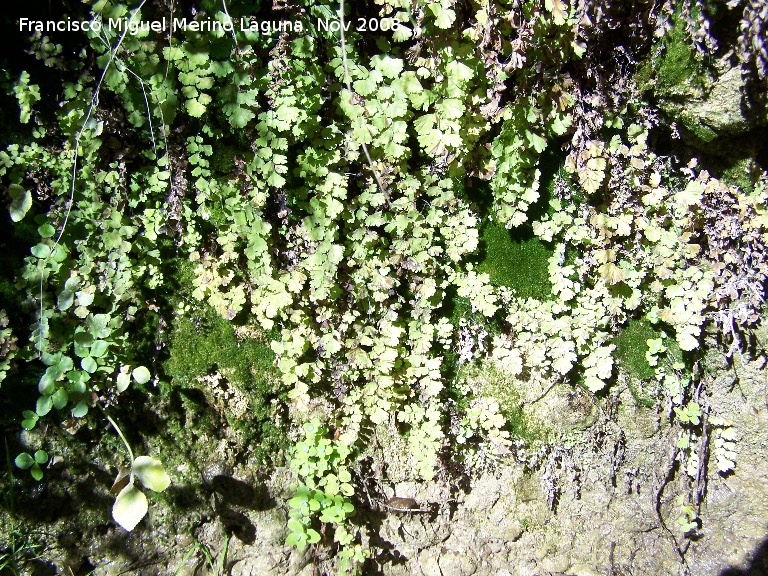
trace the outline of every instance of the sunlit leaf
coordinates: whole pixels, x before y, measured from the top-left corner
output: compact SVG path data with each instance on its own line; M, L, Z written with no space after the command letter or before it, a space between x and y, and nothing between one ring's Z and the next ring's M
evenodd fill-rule
M133 463L132 470L133 474L141 481L143 485L157 492L163 492L170 484L170 479L159 460L146 456L140 456L135 459Z
M145 495L132 484L128 484L118 495L115 501L112 511L112 515L115 521L127 531L133 530L137 524L141 521L148 511L148 503Z
M139 366L133 370L132 374L135 381L139 384L145 384L151 379L151 374L147 368L143 366Z
M11 198L11 202L9 208L10 215L12 221L17 222L23 219L26 214L32 206L32 199L31 192L22 188L22 187L17 184L12 184L8 187L8 191Z

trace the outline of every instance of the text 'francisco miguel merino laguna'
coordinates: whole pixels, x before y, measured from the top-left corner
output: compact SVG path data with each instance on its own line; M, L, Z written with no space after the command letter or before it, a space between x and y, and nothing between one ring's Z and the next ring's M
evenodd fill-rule
M174 32L179 30L197 32L226 32L241 31L258 32L262 34L268 34L272 32L303 32L303 24L299 21L277 21L257 20L253 18L244 17L235 22L208 19L166 18L150 21L141 21L119 18L86 21L70 20L50 21L19 18L19 30L23 32L68 32L91 31L98 32L105 28L121 32L125 30L132 35L148 32L163 32L171 28Z

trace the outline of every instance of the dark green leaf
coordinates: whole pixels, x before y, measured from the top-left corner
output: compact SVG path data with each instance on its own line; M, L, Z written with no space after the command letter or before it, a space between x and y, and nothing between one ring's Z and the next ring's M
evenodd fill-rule
M41 481L43 477L43 473L41 468L40 468L39 464L35 463L32 467L30 471L32 477L37 481Z
M48 223L42 225L38 228L38 232L42 238L48 238L53 236L56 232L52 225Z
M51 396L42 396L38 398L36 405L36 411L39 416L44 416L50 412L53 406L53 404Z
M68 400L68 396L67 391L63 388L59 388L51 397L54 408L60 410L64 408L67 404Z
M21 469L25 470L31 467L35 462L32 456L25 452L23 452L16 457L14 462L17 467Z

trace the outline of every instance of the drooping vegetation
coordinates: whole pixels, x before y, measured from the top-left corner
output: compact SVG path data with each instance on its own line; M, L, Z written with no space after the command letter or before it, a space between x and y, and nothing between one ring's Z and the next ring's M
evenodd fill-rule
M26 243L22 251L3 254L0 288L0 390L26 382L18 422L27 431L72 420L120 435L154 445L135 418L136 404L165 406L194 420L208 404L219 404L222 425L242 428L262 467L288 460L296 476L288 544L331 546L339 573L358 572L367 557L360 526L348 522L362 496L350 470L372 428L393 426L403 434L415 478L429 481L440 473L446 458L463 462L466 474L488 462L466 456L485 442L504 453L537 435L515 404L514 386L574 385L599 395L615 384L619 369L642 381L683 434L684 468L696 479L699 439L715 433L722 439L717 465L724 474L736 465L728 422L703 419L694 368L706 345L706 330L717 330L729 355L746 346L762 314L768 265L767 178L756 155L747 187L737 175L720 180L695 158L683 164L664 139L679 140L660 101L695 73L712 74L699 59L720 57L703 7L608 3L377 0L348 6L324 0L302 0L268 8L249 2L201 0L190 6L161 1L133 4L100 0L68 8L72 21L100 23L83 32L25 35L31 58L9 62L1 77L5 98L16 102L20 115L4 129L0 168L8 214L1 245ZM747 0L726 5L743 16L739 43L754 131L765 127L765 102L752 88L766 83L762 13ZM117 522L131 530L145 515L148 503L133 481L164 490L163 453L129 460L113 513ZM42 433L34 450L14 455L17 467L43 479L49 439ZM461 380L485 362L501 384L475 389ZM731 136L685 126L706 144ZM155 30L140 24L186 18L186 26ZM692 497L685 533L695 532L699 502ZM290 447L287 429L303 435Z

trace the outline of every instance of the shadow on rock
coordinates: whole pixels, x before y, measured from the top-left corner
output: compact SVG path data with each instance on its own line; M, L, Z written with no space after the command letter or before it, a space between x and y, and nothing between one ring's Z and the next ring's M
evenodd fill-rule
M718 576L763 576L768 575L768 538L766 538L754 552L753 558L750 564L746 569L734 568L728 568L721 572Z
M256 527L245 514L228 508L218 508L217 512L224 526L244 544L254 544L256 537Z

